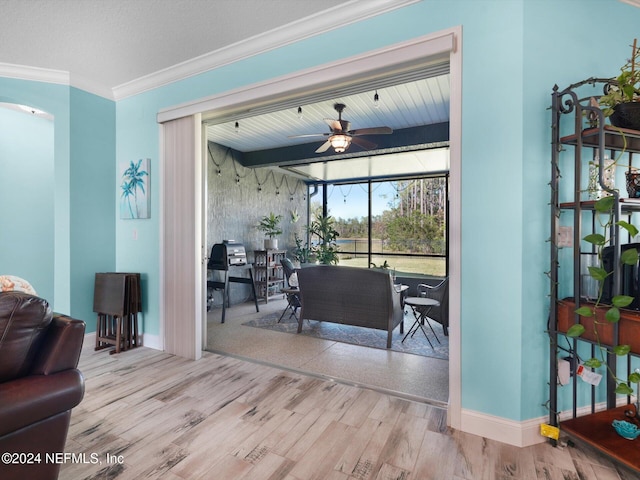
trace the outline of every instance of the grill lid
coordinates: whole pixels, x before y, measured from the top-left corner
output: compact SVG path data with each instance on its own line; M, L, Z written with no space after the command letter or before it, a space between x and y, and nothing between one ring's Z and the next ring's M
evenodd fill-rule
M239 266L246 265L246 251L243 244L234 240L224 240L223 243L214 244L211 253L208 264L208 269L226 270L231 266Z

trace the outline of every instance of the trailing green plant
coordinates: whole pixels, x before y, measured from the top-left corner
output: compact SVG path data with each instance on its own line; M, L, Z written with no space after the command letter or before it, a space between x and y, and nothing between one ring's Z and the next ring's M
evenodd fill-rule
M611 352L618 356L627 356L630 352L630 345L603 346L599 340L598 326L620 322L621 314L620 309L629 306L635 298L625 295L617 295L612 297L610 305L605 305L602 300L604 283L609 276L613 275L613 271L607 271L603 266L603 250L611 241L599 233L591 233L582 239L595 247L597 254L598 266L588 266L589 274L597 282L599 286L597 300L591 305L579 306L575 311L579 316L592 319L594 334L599 347L600 358L593 357L584 362L585 367L598 368L605 364L616 382L616 394L631 395L633 391L628 383L640 383L640 374L635 372L630 374L627 380L618 379L610 369L605 359L605 352ZM604 216L607 220L601 225L606 233L613 224L615 200L613 196L607 196L597 200L594 207L600 216ZM621 265L638 265L638 253L635 248L625 249L620 258ZM638 235L639 231L635 226L625 221L617 221L616 226L624 230L632 237ZM581 336L586 330L583 324L574 324L567 330L566 335L572 338ZM604 318L605 322L598 321L596 313L600 307L607 308Z
M335 228L335 222L332 216L319 215L309 225L308 230L310 235L318 238L318 243L311 247L311 251L316 257L318 262L326 265L339 263L339 249L337 245L338 232Z
M614 107L622 103L640 101L640 48L637 47L637 39L634 39L632 47L632 57L620 68L621 72L615 79L615 83L609 86L608 93L600 97L599 102L600 106L603 107L603 115L610 116L613 112Z
M267 237L272 238L283 233L280 227L280 223L282 219L282 215L275 215L272 211L270 214L263 217L258 224L257 228L264 232Z

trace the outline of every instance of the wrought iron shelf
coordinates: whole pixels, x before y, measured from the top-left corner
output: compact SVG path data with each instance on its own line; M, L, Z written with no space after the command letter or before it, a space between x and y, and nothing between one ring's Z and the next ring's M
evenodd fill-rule
M620 198L619 201L621 208L621 212L626 213L636 212L640 211L640 198ZM561 209L576 209L578 204L582 210L594 210L596 201L594 200L589 200L587 201L582 201L578 203L574 202L564 202L559 205Z
M640 131L615 127L608 125L603 126L604 140L604 148L608 150L620 151L624 150L631 153L640 153ZM568 145L578 146L580 139L583 146L597 148L600 143L600 129L596 127L583 130L581 134L573 134L560 138L560 143Z
M640 471L640 458L636 441L630 441L618 435L611 426L613 420L628 420L624 414L624 410L631 408L630 404L599 412L560 422L561 430L570 435L573 439L598 450L636 472Z
M633 167L634 155L640 153L640 130L623 129L604 124L604 115L591 100L591 95L582 99L580 89L583 85L601 83L607 84L609 80L591 78L560 90L554 85L552 97L551 150L551 199L550 298L551 302L548 323L551 342L549 365L550 392L549 405L549 422L574 438L583 440L600 452L623 464L636 472L640 472L640 461L632 442L617 436L610 422L620 413L616 410L619 398L615 391L618 376L623 377L631 371L631 358L640 356L640 313L635 311L623 312L621 322L612 326L605 321L603 309L597 309L598 335L587 325L593 318L580 317L579 321L588 330L579 338L570 338L567 349L557 341L576 321L576 303L580 303L583 292L582 278L587 274L582 261L581 240L588 233L604 233L613 248L613 264L619 263L620 247L625 233L619 223L620 216L640 212L640 199L614 196L612 222L610 226L599 226L594 215L580 215L581 212L595 212L596 200L583 201L581 197L590 178L582 173L586 162L594 159L598 150L602 159L609 151L612 158L624 152L625 156L620 163ZM580 347L595 356L598 345L632 345L632 353L627 358L626 365L612 352L606 351L604 384L597 388L581 382L576 374L571 375L564 400L572 402L568 405L559 403L558 357L568 351L575 362L578 357L576 353ZM557 241L567 234L559 229L572 225L575 245L570 254L560 254L560 246ZM566 267L569 262L574 292L574 301L559 298L559 292L572 287L567 276L559 274L561 265ZM620 278L613 276L611 284L611 294L621 291ZM572 210L576 213L561 221L560 210ZM622 447L629 447L630 455L617 456ZM570 414L573 418L559 422L559 415ZM604 399L607 410L595 413ZM600 171L599 185L605 191L604 180ZM600 123L596 127L586 124L595 119ZM563 137L560 132L574 132ZM560 198L574 200L564 203ZM572 179L574 188L568 190ZM574 173L563 178L565 172Z

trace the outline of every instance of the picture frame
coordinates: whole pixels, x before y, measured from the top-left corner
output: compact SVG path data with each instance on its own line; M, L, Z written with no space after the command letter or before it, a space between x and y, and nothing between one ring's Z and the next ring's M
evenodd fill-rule
M120 200L119 207L121 219L146 219L150 218L150 194L149 190L150 178L150 159L146 158L135 161L125 162L121 162L120 167L120 182L119 186Z

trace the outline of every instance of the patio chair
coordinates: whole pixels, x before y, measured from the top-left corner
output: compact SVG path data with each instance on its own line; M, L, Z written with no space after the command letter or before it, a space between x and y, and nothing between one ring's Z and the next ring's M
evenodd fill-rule
M448 337L448 325L449 327L448 308L449 295L448 288L448 276L442 282L435 286L424 284L418 284L417 289L419 297L431 298L440 301L440 306L432 307L428 313L429 318L441 324L443 328L444 335ZM419 307L415 309L421 313Z
M297 281L293 286L290 281L292 276L297 270L294 266L290 259L286 258L281 259L281 263L283 268L285 279L286 284L289 289L295 288L296 290L298 287ZM289 307L292 309L294 317L296 315L297 311L301 306L300 296L299 292L295 293L287 293L287 299Z

